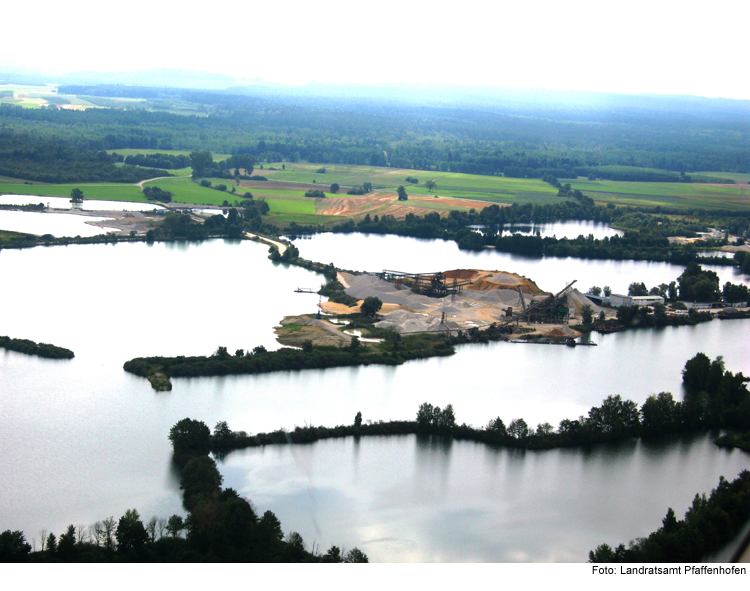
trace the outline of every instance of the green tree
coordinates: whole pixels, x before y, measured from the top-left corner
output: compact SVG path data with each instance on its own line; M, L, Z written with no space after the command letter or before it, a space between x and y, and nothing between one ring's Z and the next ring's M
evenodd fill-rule
M76 550L75 546L76 542L76 533L75 528L71 523L68 527L65 533L61 534L58 543L58 556L63 560L71 561L75 558Z
M507 436L507 431L506 427L504 423L500 417L497 417L489 422L486 428L487 431L490 431L502 436Z
M47 539L46 543L47 551L51 554L55 553L57 549L57 541L56 536L52 533L50 533Z
M357 412L355 416L354 423L354 427L357 428L361 427L362 423L362 414L361 412Z
M397 187L398 200L408 200L408 195L404 187L402 186Z
M512 437L519 440L524 439L530 434L529 428L527 424L523 418L512 420L507 429L508 434Z
M205 176L206 172L214 167L214 163L212 155L209 151L196 151L189 154L193 178Z
M648 290L644 283L633 282L629 285L628 292L628 296L648 296Z
M185 525L182 517L175 514L170 517L167 522L166 529L167 533L174 539L179 536Z
M270 511L266 511L259 521L258 526L260 531L263 536L271 539L282 540L283 538L283 533L280 522L274 513Z
M365 554L355 547L344 556L343 562L348 563L369 563L369 560L366 554Z
M70 202L74 204L78 204L83 203L84 199L84 195L82 190L78 188L73 188L70 195L71 197Z
M584 305L581 310L581 315L582 321L581 319L582 324L586 325L590 325L593 321L593 308L589 305Z
M429 428L435 424L437 415L440 411L439 407L434 407L431 403L426 403L421 404L418 410L416 420L419 427L423 429Z
M593 294L591 295L601 296L602 292L602 288L601 288L597 286L593 286L589 288L588 293Z
M711 362L708 356L699 351L694 357L687 361L682 371L683 383L688 390L696 392L706 389L711 375Z
M456 423L454 411L452 404L448 404L445 408L441 410L439 408L436 418L436 423L438 427L448 428L452 428L456 426Z
M671 393L665 392L660 392L658 396L652 395L641 405L642 427L648 433L665 433L671 431L676 425L679 419L677 409L677 404L674 400Z
M22 531L16 531L6 530L0 534L0 563L19 562L25 560L31 551L31 546L26 542L25 537Z
M330 190L329 188L330 193L337 194L340 188L340 187L338 183L332 183L330 186Z
M554 432L554 428L549 422L540 423L537 427L536 434L540 436L546 436L551 434Z
M604 286L603 291L604 296L606 297L610 297L611 293L612 293L611 290L610 286Z
M137 510L135 509L128 509L119 521L115 535L118 545L118 550L122 552L138 551L142 549L148 540L148 534Z
M435 187L437 183L433 180L429 180L425 182L425 186L428 188L428 192L431 192L434 187Z
M332 546L326 553L323 557L323 562L328 563L342 563L344 560L341 554L341 550L336 546Z
M365 316L371 316L377 313L382 307L382 301L378 298L374 296L367 296L364 300L360 308L361 313Z
M201 421L185 418L177 423L170 430L169 437L176 455L191 455L208 454L210 447L210 429Z

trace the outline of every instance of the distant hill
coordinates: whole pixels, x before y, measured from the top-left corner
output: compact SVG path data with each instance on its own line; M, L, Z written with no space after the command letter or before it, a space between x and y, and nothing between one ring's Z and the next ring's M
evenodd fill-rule
M0 72L0 84L15 84L44 85L48 83L70 85L132 85L144 87L191 89L223 90L229 87L235 86L239 83L231 76L192 70L186 70L166 68L159 68L146 71L130 72L101 72L85 71L54 75L42 74L31 72Z
M143 86L197 89L224 89L237 84L236 80L231 76L192 70L186 70L166 68L158 68L153 70L133 72L74 72L65 75L62 81L68 84L122 84Z

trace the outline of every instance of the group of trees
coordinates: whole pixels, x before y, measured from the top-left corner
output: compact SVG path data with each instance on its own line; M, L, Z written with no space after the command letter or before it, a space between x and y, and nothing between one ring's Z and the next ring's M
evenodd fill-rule
M195 179L203 177L210 177L244 179L250 179L255 165L257 161L255 155L244 153L235 153L227 159L215 162L212 153L206 149L189 153L189 162L192 169L192 177Z
M422 403L418 410L416 420L418 427L423 430L428 430L449 431L456 426L456 421L453 407L450 403L442 409L429 403Z
M74 352L68 349L50 344L44 343L39 343L26 339L19 339L6 336L0 336L0 348L20 352L25 354L54 359L70 359L74 358Z
M721 477L718 486L709 496L697 494L682 520L678 520L673 509L669 508L660 528L647 537L631 541L627 547L623 543L614 548L603 543L589 553L589 562L600 563L618 562L637 563L664 562L699 562L720 549L739 533L750 516L750 471L744 469L733 482Z
M148 200L153 200L162 202L167 203L171 202L173 194L169 191L164 190L156 186L146 186L142 189L144 194Z
M264 199L244 199L238 203L239 207L228 208L226 216L218 214L209 217L202 223L194 221L188 212L171 211L166 214L161 224L155 229L148 231L146 235L147 240L167 240L176 239L201 240L209 237L220 236L231 238L240 238L245 230L256 232L264 229L263 216L271 210Z
M721 356L712 361L702 352L686 362L683 372L686 393L683 401L675 400L671 393L665 392L649 396L640 407L633 401L624 399L619 395L611 395L577 419L563 419L556 428L546 421L532 428L523 418L514 418L507 425L499 416L489 421L485 427L479 428L457 423L453 406L449 404L442 408L426 402L420 405L415 421L397 421L362 424L351 426L297 428L290 432L281 431L268 434L250 435L244 432L231 432L225 425L209 439L207 430L203 429L201 443L219 451L275 443L283 444L309 442L324 438L353 435L409 433L433 434L503 445L535 449L575 446L642 436L652 437L676 433L692 433L711 428L750 429L750 394L746 385L750 378L726 370ZM404 344L390 342L389 347L398 348Z
M170 89L170 100L156 99L165 89L102 86L76 90L121 96L144 95L152 109L128 110L113 108L76 112L54 108L31 110L8 104L0 105L0 122L17 133L40 129L46 137L57 137L66 143L93 151L116 150L122 148L204 150L253 156L258 162L299 161L352 164L535 178L550 175L560 179L587 176L624 180L683 182L702 179L683 173L689 170L750 171L746 132L736 133L747 116L742 107L704 105L699 110L690 105L690 118L677 113L673 98L637 99L671 104L669 108L650 108L642 104L581 108L546 107L537 102L523 103L497 95L489 103L483 99L467 108L404 104L383 109L379 100L352 103L346 98L329 98L322 104L313 98L249 95L254 89L228 93ZM172 114L172 99L189 106L196 115ZM112 107L117 104L89 96L90 100Z
M683 273L678 277L679 293L680 299L693 302L711 302L718 301L721 295L718 275L712 271L703 270L701 266L694 262L690 262Z
M683 265L693 262L705 262L735 266L750 271L750 255L739 251L734 258L715 257L710 259L697 254L694 247L669 243L670 232L663 231L661 223L646 223L640 218L626 217L621 208L604 207L566 201L552 206L517 205L501 208L495 204L478 211L463 212L455 210L442 217L436 212L420 216L410 213L402 220L396 220L392 215L372 216L368 214L360 221L348 220L334 226L301 226L293 222L283 231L291 236L320 232L352 233L357 232L455 240L460 249L481 251L489 246L501 251L533 256L575 257L593 259L636 260L662 261ZM543 223L556 220L589 220L617 224L621 219L634 226L623 234L596 240L592 235L569 238L544 237L517 233L505 234L507 230L513 231L515 224ZM686 223L681 226L670 226L676 231L687 232ZM740 218L747 224L750 220L749 216ZM471 229L478 226L481 230Z
M562 420L557 429L548 423L541 423L534 430L521 418L514 419L506 426L500 417L491 420L483 430L456 424L452 406L445 408L450 408L451 426L439 421L441 410L426 403L420 406L416 423L421 431L448 434L456 437L530 448L545 448L588 444L632 437L662 435L679 432L693 432L708 428L750 429L750 394L746 385L750 378L726 370L721 356L712 362L703 352L687 361L683 373L683 379L687 392L683 401L675 401L671 393L665 392L650 396L640 407L633 401L622 399L620 395L610 395L601 404L590 409L587 416Z
M209 449L228 449L233 434L226 422L218 422L212 435L204 422L186 418L171 427L169 435L175 454L175 460L181 467L181 488L183 492L183 503L188 512L185 522L186 546L204 559L220 561L285 562L368 562L367 556L356 548L344 555L334 545L323 557L308 551L300 533L290 532L285 541L279 520L271 510L259 516L251 503L231 488L222 489L223 479L214 460L209 455Z
M126 371L145 378L160 373L168 377L178 377L255 374L279 371L355 366L373 364L399 365L409 360L452 355L455 351L452 342L436 334L419 334L403 338L397 346L391 342L348 347L326 346L316 346L308 350L284 348L275 351L253 350L242 351L239 355L226 355L135 358L126 362L123 367Z
M190 167L190 157L185 155L178 155L162 153L152 153L150 154L140 154L130 155L124 158L125 164L150 168L165 169L180 169ZM111 155L116 157L116 154Z
M0 126L0 176L50 183L110 182L134 183L150 178L170 175L166 171L153 168L144 168L130 165L116 166L112 157L102 150L93 150L82 144L82 140L67 141L63 139L43 136L51 130L37 130L36 126L27 131L17 131L10 127ZM4 119L2 115L5 105L0 105L0 123Z

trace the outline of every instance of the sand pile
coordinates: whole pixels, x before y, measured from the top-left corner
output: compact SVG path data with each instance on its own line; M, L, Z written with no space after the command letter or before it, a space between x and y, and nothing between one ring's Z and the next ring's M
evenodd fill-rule
M545 333L543 333L545 337L570 338L576 338L580 337L582 333L574 330L567 326L559 326L561 327L556 327L549 331Z
M575 308L575 315L580 317L582 308L587 305L591 306L592 312L596 317L603 309L597 305L575 288L571 288L567 294L568 307Z
M443 275L447 285L451 284L454 278L460 281L472 281L471 285L463 286L463 290L476 291L483 291L501 289L512 289L517 291L519 286L524 293L535 295L541 291L533 282L522 276L513 273L497 271L487 271L472 269L459 269L444 272Z

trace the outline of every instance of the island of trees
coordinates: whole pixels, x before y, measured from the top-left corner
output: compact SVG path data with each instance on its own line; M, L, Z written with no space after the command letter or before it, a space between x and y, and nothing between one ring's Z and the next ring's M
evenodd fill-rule
M74 358L74 352L68 349L50 344L43 343L39 343L26 339L13 338L6 336L0 336L0 348L4 348L10 350L26 354L53 359L70 359Z

